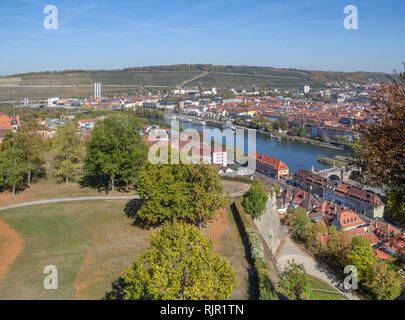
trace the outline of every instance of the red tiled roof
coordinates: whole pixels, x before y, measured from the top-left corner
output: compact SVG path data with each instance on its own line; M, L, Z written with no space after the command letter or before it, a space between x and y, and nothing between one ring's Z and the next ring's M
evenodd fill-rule
M278 170L276 171L284 170L288 170L288 168L282 161L271 157L266 155L261 154L256 152L256 153L250 156L257 160L255 161L261 161L268 164L274 168L272 169Z

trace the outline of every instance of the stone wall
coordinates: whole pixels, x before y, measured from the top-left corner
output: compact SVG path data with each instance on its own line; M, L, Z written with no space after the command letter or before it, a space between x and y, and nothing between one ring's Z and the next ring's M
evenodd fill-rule
M267 202L266 208L260 218L253 220L256 226L267 245L271 251L273 255L276 253L278 247L283 234L277 210L275 191L272 197L269 193L269 198Z

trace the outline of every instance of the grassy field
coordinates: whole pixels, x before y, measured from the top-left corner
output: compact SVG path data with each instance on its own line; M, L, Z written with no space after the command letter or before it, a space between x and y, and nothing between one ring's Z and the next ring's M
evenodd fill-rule
M59 177L55 177L55 168L52 166L53 152L48 151L44 153L45 162L43 168L43 176L34 176L32 185L24 190L20 190L14 197L10 191L7 191L0 193L0 207L7 206L24 202L30 202L40 200L44 200L62 198L85 197L90 196L107 196L106 192L97 190L93 188L82 186L78 181L67 184ZM134 190L130 190L130 192L110 192L108 196L124 196L134 194Z
M321 280L311 276L309 276L310 285L313 290L312 289L312 294L310 298L310 300L345 300L346 298L338 292L337 293L336 289L330 286L326 283L322 281ZM322 291L316 291L318 290L324 290ZM330 291L328 292L322 292L324 291ZM334 292L336 293L331 293Z
M124 215L124 208L127 202L119 200L104 200L102 201L93 201L57 203L10 209L0 213L0 220L18 233L23 240L22 248L13 262L9 265L6 273L0 281L0 299L102 299L106 292L111 290L111 283L119 278L123 272L148 246L151 231L139 229ZM231 212L222 209L213 222L202 231L213 241L217 252L229 259L237 274L239 286L232 294L231 299L249 299L249 265L245 257L245 251ZM43 283L45 276L43 271L46 265L55 265L58 270L59 281L57 290L44 290ZM7 253L7 243L0 243L0 257Z
M137 255L142 252L149 242L149 232L132 226L123 210L127 201L107 200L105 201L95 201L34 206L7 210L0 215L0 219L6 223L20 234L24 241L22 250L0 283L0 299L66 299L79 298L99 299L103 297L105 292L110 289L110 284L135 260ZM42 284L44 279L43 270L46 265L54 265L58 268L59 284L58 290L45 290Z

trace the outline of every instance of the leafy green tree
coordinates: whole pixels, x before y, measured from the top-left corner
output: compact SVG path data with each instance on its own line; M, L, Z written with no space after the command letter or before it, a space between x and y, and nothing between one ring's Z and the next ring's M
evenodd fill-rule
M268 121L264 118L263 117L260 121L260 124L259 125L261 130L266 130L268 125Z
M254 118L252 119L250 125L251 123L251 127L256 128L258 128L259 123L257 119L258 118Z
M39 168L44 162L43 152L44 148L44 144L41 139L37 134L33 133L25 132L25 139L23 139L22 147L24 151L24 158L26 166L27 174L27 182L28 186L31 186L33 172Z
M298 136L301 137L305 137L307 136L307 132L306 132L305 128L300 128L298 132Z
M265 192L263 184L258 180L254 180L249 190L243 198L242 205L245 211L251 215L254 220L260 217L266 208L268 198L268 194Z
M281 187L277 184L273 184L274 189L276 194L276 196L279 196L280 195Z
M345 233L337 231L336 226L328 226L328 239L327 244L326 255L330 263L331 263L338 269L340 269L347 265L348 265L347 258L347 253L349 249L350 240Z
M278 118L273 124L273 128L276 130L280 129L282 126L282 124L280 120Z
M223 189L220 178L215 168L211 165L195 164L191 165L179 164L154 164L147 163L140 173L136 186L136 190L143 200L142 208L134 214L136 220L147 225L154 225L162 223L166 221L181 220L193 223L200 227L204 220L213 218L218 208L226 206L227 202L227 198L223 195Z
M303 264L297 264L293 258L292 261L288 261L286 266L280 276L279 284L278 284L280 292L287 297L291 299L297 300L308 299L311 293L311 287L310 289L309 279Z
M238 117L236 117L234 121L235 124L239 126L243 125L242 124L242 122L240 118Z
M347 145L348 143L348 139L344 136L336 136L336 138L335 139L337 143L343 145Z
M285 217L285 223L291 227L292 227L295 233L302 237L305 233L307 230L309 226L311 221L306 212L303 208L299 206L299 207L296 208Z
M137 261L125 272L124 277L126 285L124 299L129 300L143 299L162 300L198 300L227 299L238 285L235 273L229 262L224 258L215 253L212 242L205 239L196 227L182 223L174 222L165 224L159 231L152 234L150 247L145 253L138 257Z
M322 142L329 143L330 142L330 138L328 136L324 135L322 135Z
M17 188L22 186L24 184L25 176L27 169L26 161L24 152L25 152L24 148L26 137L20 133L16 133L9 131L5 136L3 142L1 146L0 159L0 182L6 187L12 189L13 196L15 196Z
M327 230L325 226L321 224L310 223L308 228L304 235L305 241L305 246L313 251L318 252L322 251L322 243L320 242L320 238L321 236L325 236L327 234Z
M97 123L92 131L91 139L87 144L87 154L84 161L84 171L86 176L96 176L103 177L108 182L107 191L115 192L115 185L117 181L125 185L133 183L142 167L146 162L148 150L147 146L139 134L140 122L138 118L133 115L115 115Z
M352 241L347 254L348 264L353 265L357 268L358 282L363 282L372 277L373 269L377 263L377 259L370 244L366 239L359 237L353 237Z
M393 300L398 297L401 291L401 281L399 276L397 272L391 268L389 268L387 263L383 261L376 264L373 269L372 276L364 281L364 286L368 292L369 292L373 299L382 300Z
M54 143L55 153L54 164L56 171L56 175L62 177L66 183L78 176L80 170L82 155L83 157L83 144L79 132L78 124L70 123L63 126L59 126L57 130L56 137Z

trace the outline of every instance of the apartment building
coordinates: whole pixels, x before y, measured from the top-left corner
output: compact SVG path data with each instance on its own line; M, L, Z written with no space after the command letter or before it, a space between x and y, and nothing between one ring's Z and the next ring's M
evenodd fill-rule
M272 177L279 179L286 178L289 176L289 168L280 160L256 152L256 153L249 156L256 160L256 171L262 174L267 176Z

